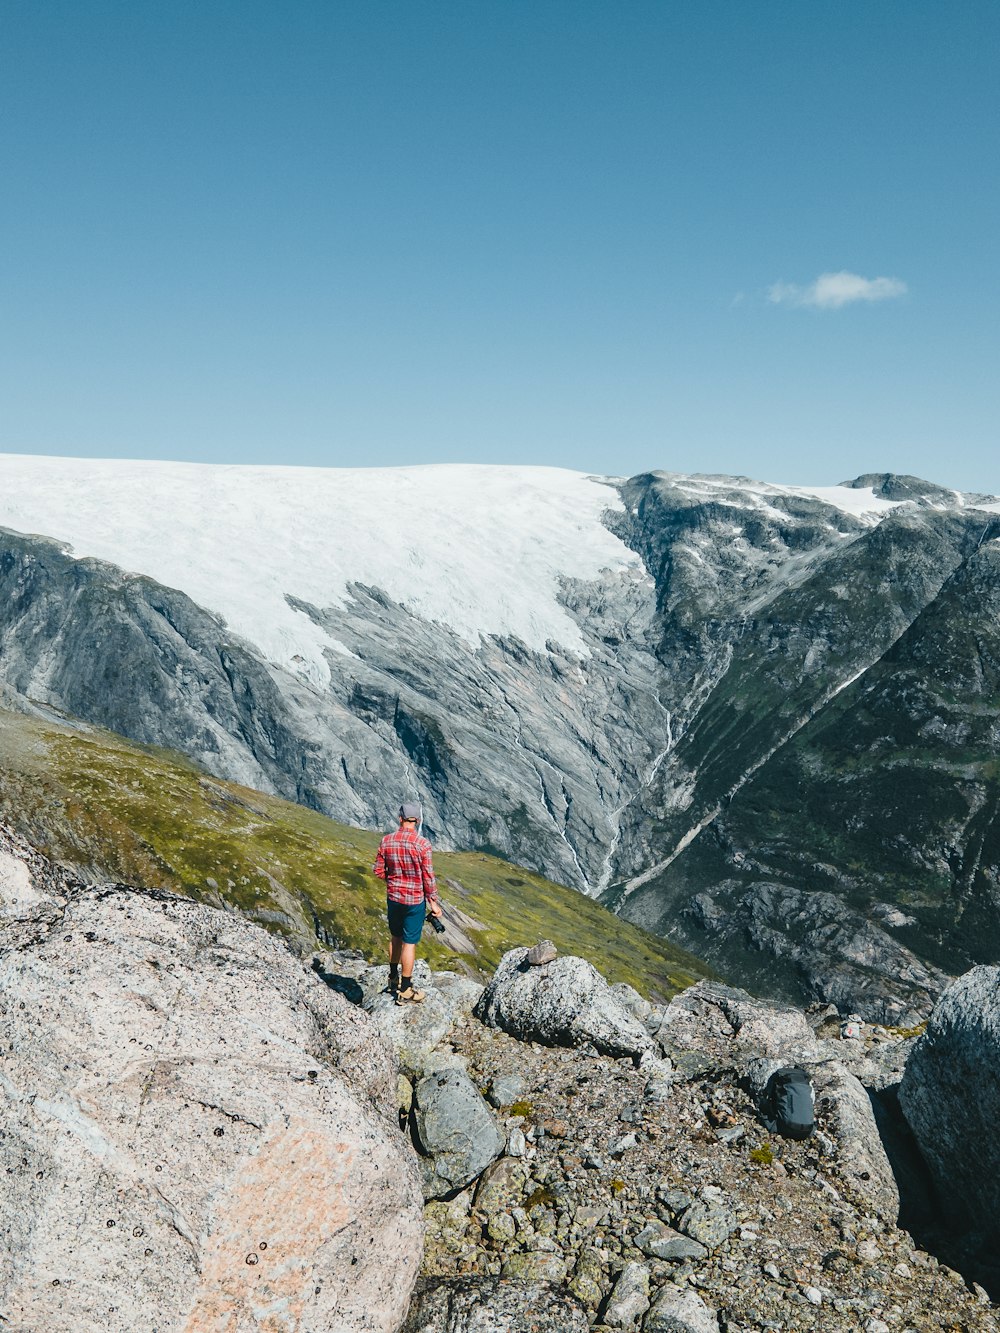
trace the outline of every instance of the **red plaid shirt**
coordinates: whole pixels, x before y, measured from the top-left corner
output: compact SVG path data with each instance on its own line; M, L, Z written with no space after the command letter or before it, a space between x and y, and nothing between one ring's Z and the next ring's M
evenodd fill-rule
M376 876L386 881L388 898L396 903L417 904L425 900L436 901L436 882L433 870L431 846L427 839L417 834L416 830L401 828L382 837L373 869Z

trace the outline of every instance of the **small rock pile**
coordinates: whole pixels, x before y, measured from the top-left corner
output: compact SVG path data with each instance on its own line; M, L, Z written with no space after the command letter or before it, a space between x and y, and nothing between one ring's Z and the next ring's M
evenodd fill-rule
M759 1333L760 1329L924 1333L937 1329L997 1333L999 1326L987 1295L916 1244L897 1224L899 1196L868 1095L897 1085L915 1038L867 1025L860 1039L842 1039L839 1015L828 1009L808 1015L714 983L700 983L665 1006L653 1006L626 986L609 987L580 960L550 957L533 965L528 950L508 953L485 992L464 981L457 1003L456 979L424 970L420 985L429 991L428 1008L390 1015L377 998L387 971L339 956L322 964L329 971L351 972L377 1022L408 1025L401 1117L424 1161L426 1239L422 1275L403 1333L612 1333ZM809 1070L816 1092L817 1130L806 1142L783 1141L766 1131L754 1101L773 1069L798 1062ZM491 1160L483 1169L469 1154L450 1191L436 1187L439 1151L428 1130L429 1079L437 1090L463 1089L451 1106L474 1106L468 1124L491 1124L468 1135ZM431 1047L413 1034L440 1029L439 1005L453 1015L447 1032Z

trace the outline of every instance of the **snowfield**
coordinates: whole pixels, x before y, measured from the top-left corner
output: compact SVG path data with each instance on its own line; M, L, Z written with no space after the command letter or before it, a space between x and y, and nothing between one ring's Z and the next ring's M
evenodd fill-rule
M601 523L602 512L623 507L614 487L601 479L557 468L456 465L359 469L238 466L0 455L0 526L59 539L78 557L96 557L184 592L256 646L270 661L321 684L330 678L323 652L343 649L306 615L287 604L287 595L321 608L344 606L352 581L375 586L425 619L447 625L475 646L483 635L514 635L541 652L549 639L581 654L587 653L578 626L557 601L562 576L591 579L602 571L640 566L639 558Z
M614 479L551 467L456 465L355 469L248 466L0 455L0 526L58 539L78 558L95 557L182 591L258 648L269 661L322 685L330 678L325 653L348 650L288 603L289 596L321 609L346 606L352 582L373 586L428 621L446 625L475 647L485 635L515 636L539 652L550 641L584 656L588 652L577 624L558 601L563 578L594 579L603 570L641 569L641 561L601 521L606 511L623 509ZM747 479L663 474L668 484L696 497L725 493L725 503L767 515L776 496L807 496L873 524L898 505L863 489L776 486Z

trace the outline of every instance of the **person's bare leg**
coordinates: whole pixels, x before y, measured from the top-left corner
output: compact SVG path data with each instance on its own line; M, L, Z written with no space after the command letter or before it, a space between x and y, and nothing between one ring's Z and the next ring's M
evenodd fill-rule
M399 988L399 966L403 945L402 939L391 935L389 953L389 970L388 989L391 994L397 993Z
M397 996L397 1003L401 1002L401 998L420 1001L425 998L424 993L416 989L412 983L412 975L415 963L415 955L416 945L404 942L402 946L400 990Z

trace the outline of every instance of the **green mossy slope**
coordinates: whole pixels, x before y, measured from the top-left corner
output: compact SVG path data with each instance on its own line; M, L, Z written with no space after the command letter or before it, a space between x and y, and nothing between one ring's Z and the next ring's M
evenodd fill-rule
M173 752L139 746L91 726L63 725L0 710L0 816L42 851L89 876L163 888L247 915L304 951L319 938L334 946L360 949L368 959L381 959L385 950L384 888L371 872L380 833L343 826L313 811L209 776ZM703 965L680 949L621 920L575 891L483 853L434 852L442 899L455 909L472 951L455 953L426 932L421 949L432 965L488 973L508 948L550 937L561 951L590 959L610 981L627 981L652 998L666 998L707 972Z

